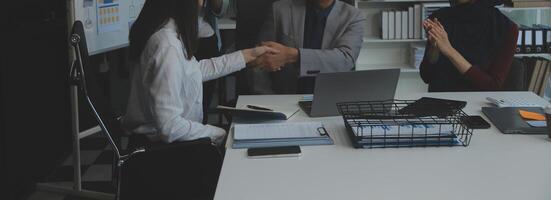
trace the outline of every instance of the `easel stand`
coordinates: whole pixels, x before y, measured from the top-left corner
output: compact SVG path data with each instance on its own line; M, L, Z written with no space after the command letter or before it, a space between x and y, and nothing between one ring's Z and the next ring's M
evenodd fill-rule
M76 69L79 64L81 68L83 64L74 62L71 70L70 77L70 98L71 104L72 126L73 148L73 186L72 188L51 183L37 183L37 190L47 191L56 193L60 193L75 196L103 200L111 200L115 199L115 195L113 194L99 192L82 189L82 182L80 144L80 140L101 131L101 127L97 126L87 130L80 132L79 121L79 94L78 92L82 74ZM77 35L72 35L71 42L75 45L77 45L81 38ZM82 62L79 58L77 62Z

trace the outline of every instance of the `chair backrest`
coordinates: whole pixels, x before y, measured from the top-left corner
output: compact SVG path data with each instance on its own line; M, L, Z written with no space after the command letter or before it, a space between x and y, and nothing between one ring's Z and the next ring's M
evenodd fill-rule
M76 78L76 83L78 86L92 112L109 143L109 144L115 152L119 159L121 155L119 149L114 141L112 134L116 133L120 133L120 126L117 125L117 120L111 112L109 101L105 98L105 94L99 83L97 75L100 71L98 69L94 69L94 66L89 64L89 55L87 47L86 38L83 25L81 21L76 21L73 25L70 41L74 49L76 59L71 70L71 77Z
M523 91L527 89L526 81L527 79L527 71L526 66L522 60L520 59L514 58L507 78L506 79L503 86L503 90L508 91Z

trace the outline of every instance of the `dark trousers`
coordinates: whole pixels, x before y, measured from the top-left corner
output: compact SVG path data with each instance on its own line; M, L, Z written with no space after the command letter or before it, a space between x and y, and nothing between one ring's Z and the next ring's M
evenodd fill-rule
M151 142L146 136L139 134L134 134L130 137L128 149L134 149L140 147L145 147L156 148L156 150L150 150L144 153L137 154L125 162L122 169L121 196L121 200L147 200L152 199L177 200L181 199L200 200L209 200L213 199L222 163L223 155L219 150L209 145L199 145L182 147L177 143L169 145L161 142Z
M201 38L199 41L199 47L197 52L195 56L197 60L209 59L211 58L220 56L220 52L218 48L218 42L217 37L214 35L208 38ZM211 103L213 98L217 80L212 80L203 83L203 123L206 124L208 117L208 108Z

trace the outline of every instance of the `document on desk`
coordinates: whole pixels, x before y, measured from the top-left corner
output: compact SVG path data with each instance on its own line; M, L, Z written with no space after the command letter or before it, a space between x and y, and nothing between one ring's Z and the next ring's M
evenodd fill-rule
M306 145L329 145L334 143L327 133L321 122L297 122L295 123L250 124L236 124L233 129L234 133L233 135L234 139L233 148L269 147L277 146Z

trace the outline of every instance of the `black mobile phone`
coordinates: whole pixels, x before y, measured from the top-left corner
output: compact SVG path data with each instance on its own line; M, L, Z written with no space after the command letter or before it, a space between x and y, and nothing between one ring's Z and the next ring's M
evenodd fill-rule
M461 118L462 122L468 127L466 128L477 129L487 129L491 127L491 125L485 120L480 116L466 116Z
M275 157L297 157L301 155L301 150L299 146L284 146L282 147L271 147L253 148L249 148L247 151L248 156L252 158L256 158Z

